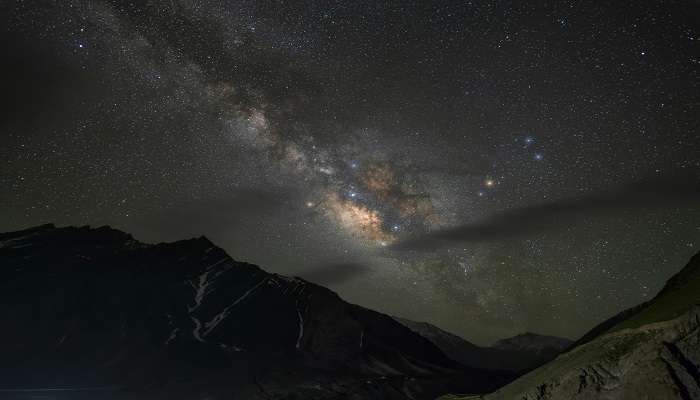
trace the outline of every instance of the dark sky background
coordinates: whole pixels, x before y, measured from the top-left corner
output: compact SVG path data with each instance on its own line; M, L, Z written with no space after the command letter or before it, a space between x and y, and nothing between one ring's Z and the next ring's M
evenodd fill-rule
M0 124L0 231L7 231L47 222L63 225L112 225L150 243L206 235L235 258L258 264L272 272L301 276L332 288L349 301L403 317L430 322L480 344L525 331L575 337L611 314L650 298L700 248L700 4L696 1L463 1L459 2L162 0L104 1L6 1L0 5L2 106Z

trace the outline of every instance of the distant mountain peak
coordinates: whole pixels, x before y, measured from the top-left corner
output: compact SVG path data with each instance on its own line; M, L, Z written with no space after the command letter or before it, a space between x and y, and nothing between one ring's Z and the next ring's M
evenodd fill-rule
M430 340L448 356L457 361L467 366L473 367L477 366L494 370L513 371L519 373L530 370L552 359L572 343L569 339L536 334L528 332L509 338L501 340L491 347L478 346L458 336L428 323L396 318L401 323Z
M548 350L558 352L562 351L574 342L570 339L548 335L539 334L531 332L524 332L509 338L505 338L497 341L493 346L495 348L507 350L528 351L543 351Z

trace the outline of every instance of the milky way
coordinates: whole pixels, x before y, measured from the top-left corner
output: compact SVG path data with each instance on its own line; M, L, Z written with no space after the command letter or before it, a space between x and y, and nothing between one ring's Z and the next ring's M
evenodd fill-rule
M323 215L369 245L387 246L406 233L426 232L436 226L437 217L432 206L429 193L420 189L420 183L387 161L366 156L364 149L354 146L347 147L342 151L327 150L315 144L313 136L303 136L295 140L285 139L290 136L281 132L285 127L273 127L263 111L258 109L250 109L243 112L237 112L224 122L225 133L235 141L249 144L254 151L260 151L276 162L279 168L292 172L305 182L308 192L306 206L316 212Z
M42 223L110 225L152 242L206 235L236 258L258 264L273 272L300 276L328 286L348 300L398 316L428 321L481 344L525 330L574 337L595 323L652 295L699 248L700 222L697 199L700 104L698 5L692 1L592 4L570 1L541 3L506 1L439 2L327 1L304 2L144 0L11 2L1 4L3 97L0 144L0 231ZM637 191L641 181L649 190Z

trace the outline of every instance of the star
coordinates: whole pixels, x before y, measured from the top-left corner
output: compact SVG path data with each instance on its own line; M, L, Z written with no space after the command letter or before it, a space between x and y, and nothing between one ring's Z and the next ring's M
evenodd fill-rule
M464 7L449 2L421 7L403 3L400 17L387 26L369 1L348 8L294 6L273 14L253 2L197 2L197 7L172 6L161 16L159 7L119 6L107 1L99 7L40 6L24 1L1 34L6 48L2 76L16 92L8 134L0 136L6 167L0 168L0 181L8 186L0 232L51 220L67 224L108 222L132 231L154 231L154 240L184 239L191 235L232 231L218 239L232 257L244 257L282 274L314 263L362 260L382 271L391 295L382 298L368 274L341 294L362 299L365 304L418 319L430 319L487 343L497 338L488 323L457 321L450 316L479 300L470 313L507 315L506 304L525 315L519 326L575 336L591 321L604 319L614 309L589 310L587 288L579 288L586 300L574 300L564 292L572 288L567 266L579 263L589 266L580 278L595 287L599 265L618 265L622 275L638 274L641 283L655 285L681 263L660 260L669 255L681 258L698 248L696 216L677 212L633 218L620 214L620 224L581 223L563 235L529 235L522 241L496 237L446 243L447 248L418 254L394 251L393 244L436 231L496 217L501 213L603 190L652 174L660 178L679 169L697 176L697 135L699 94L692 87L700 60L689 50L699 41L677 6L660 13L646 2L597 2L586 7ZM417 278L423 294L440 297L429 309L391 301ZM586 318L561 315L566 324L547 323L538 305L551 296ZM150 216L165 227L180 208L200 221L177 231L152 229ZM603 281L605 290L617 290L626 305L638 300L625 282ZM37 103L29 91L46 82L63 82ZM588 40L590 24L599 14L611 17L593 32L612 41ZM598 237L617 237L619 252L591 242ZM522 302L512 293L527 283L536 294ZM464 279L458 262L468 263L479 280ZM518 267L501 268L500 257L518 255ZM300 249L292 254L279 249L282 242ZM644 223L654 228L661 220L670 224L662 229L641 229ZM620 234L629 228L638 230L632 239ZM25 55L13 51L27 46L37 47ZM72 86L85 95L73 102ZM541 294L534 290L545 284L554 289ZM638 259L648 245L658 250ZM656 49L674 49L659 59ZM343 23L331 24L342 10ZM304 233L285 228L305 226ZM165 24L173 15L180 24ZM637 68L654 61L653 68ZM430 266L440 258L440 269Z

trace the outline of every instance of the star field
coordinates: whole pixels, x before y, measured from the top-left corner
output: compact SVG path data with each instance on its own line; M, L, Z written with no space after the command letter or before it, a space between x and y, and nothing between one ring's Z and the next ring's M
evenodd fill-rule
M700 213L697 206L700 171L700 10L694 1L648 1L629 4L589 4L578 1L538 2L496 1L426 2L291 2L158 0L111 1L9 1L0 6L2 37L2 118L0 122L0 231L48 222L61 225L108 224L131 233L139 240L156 242L206 235L235 258L258 264L271 271L303 277L331 287L349 301L402 317L428 321L480 344L525 331L575 337L599 321L650 296L697 251L700 240Z

